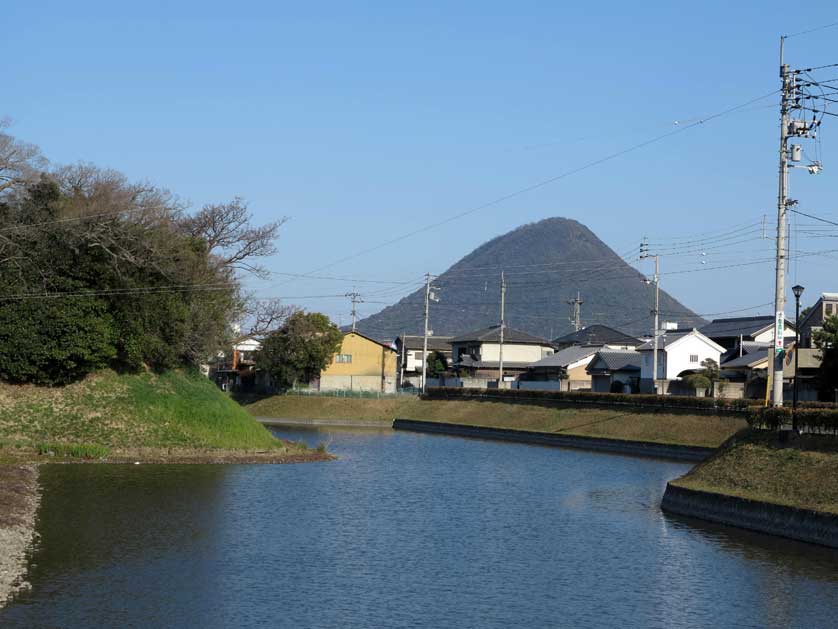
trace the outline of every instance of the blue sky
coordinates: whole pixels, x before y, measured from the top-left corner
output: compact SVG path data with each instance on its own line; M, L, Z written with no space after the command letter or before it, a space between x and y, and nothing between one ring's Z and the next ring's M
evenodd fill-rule
M781 2L705 2L686 7L680 3L430 2L421 3L143 2L130 7L110 2L11 2L6 4L1 50L5 60L0 115L13 119L12 134L40 145L54 163L90 161L173 190L194 206L243 196L260 222L288 216L271 269L278 273L305 273L638 143L778 89L778 36L838 21L832 2L812 2L796 12ZM621 255L636 247L643 235L672 248L674 239L756 223L766 213L769 229L776 213L777 97L773 96L737 112L416 236L324 270L321 275L411 283L427 271L439 273L479 244L516 226L552 215L580 219ZM773 264L706 270L771 257L773 243L750 230L744 243L662 259L664 274L662 286L698 313L722 312L768 303L773 299ZM391 301L414 286L276 277L250 285L259 295L283 297L347 323L349 304L344 298L314 298L358 289L372 301ZM801 210L838 221L838 118L827 118L822 133L823 174L792 173L791 191ZM838 63L838 27L789 39L786 58L794 67ZM807 295L838 288L838 252L792 262L790 278L807 286ZM838 250L838 238L804 236L793 245L800 251ZM819 78L838 78L838 67L820 72ZM366 303L362 315L381 309L382 304Z

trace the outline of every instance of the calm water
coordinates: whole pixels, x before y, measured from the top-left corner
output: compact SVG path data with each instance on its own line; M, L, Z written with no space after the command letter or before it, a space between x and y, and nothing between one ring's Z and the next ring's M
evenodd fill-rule
M576 451L394 432L301 430L286 434L312 442L328 441L339 462L277 466L53 466L43 468L44 499L40 517L41 541L31 568L32 591L0 613L1 627L277 626L281 627L554 627L558 626L691 627L695 626L798 627L838 626L838 555L828 550L662 516L658 506L666 481L689 469L683 464Z

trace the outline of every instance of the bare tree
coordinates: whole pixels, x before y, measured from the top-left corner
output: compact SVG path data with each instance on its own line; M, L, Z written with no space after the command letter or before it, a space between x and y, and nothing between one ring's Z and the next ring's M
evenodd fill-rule
M277 252L274 242L278 236L279 228L286 222L285 218L257 227L252 226L250 222L252 217L248 210L247 205L241 198L235 197L230 203L205 205L198 213L183 220L182 225L190 235L203 239L206 243L210 253L221 267L233 270L241 270L252 273L261 278L269 277L269 271L255 262L254 258L270 256Z
M242 305L242 314L241 318L243 325L239 326L240 332L236 334L233 343L237 343L254 338L261 338L283 326L290 316L300 310L296 306L283 304L279 299L260 300L251 295L244 299Z
M0 122L0 195L34 182L38 179L42 171L46 168L47 162L37 146L23 142L4 132L10 125L10 121L3 118Z

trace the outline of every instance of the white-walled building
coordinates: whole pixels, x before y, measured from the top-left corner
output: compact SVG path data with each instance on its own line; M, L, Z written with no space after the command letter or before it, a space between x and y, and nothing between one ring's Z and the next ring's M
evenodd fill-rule
M719 364L724 348L697 330L669 332L658 336L658 371L659 391L665 393L669 390L668 383L678 380L682 377L702 370L702 362L709 358ZM641 392L654 392L653 367L653 341L649 341L636 349L642 355L641 362L640 385Z
M500 358L500 326L496 325L455 337L451 342L452 350L452 361L455 369L471 377L497 378ZM553 346L545 339L505 326L503 347L504 377L510 379L525 371L528 366L554 353Z

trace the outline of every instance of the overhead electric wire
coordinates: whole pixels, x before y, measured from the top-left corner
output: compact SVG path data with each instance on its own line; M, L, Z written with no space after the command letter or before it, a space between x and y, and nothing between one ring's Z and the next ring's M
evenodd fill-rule
M792 212L811 219L815 220L832 225L838 226L838 222L831 221L814 215L808 214L792 208L787 208Z
M834 22L816 27L806 30L782 36L786 39L790 38L804 35L819 31L833 27L838 26L838 22Z
M86 220L105 217L117 217L123 214L133 213L145 211L149 211L148 208L134 208L132 209L125 209L113 212L86 215L74 217L69 217L36 223L31 223L27 224L23 223L2 228L0 228L0 232L14 231L33 228L37 228L56 224L60 224L69 222Z
M447 218L416 229L376 245L338 259L308 272L313 274L396 243L416 235L444 225L479 211L532 191L643 148L746 107L780 92L780 90L773 90L768 93L710 115L699 120L612 153L552 177L540 181L533 184L456 214Z

